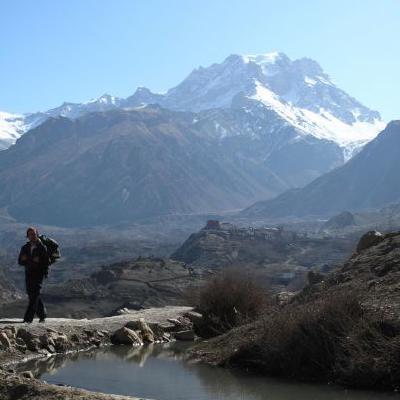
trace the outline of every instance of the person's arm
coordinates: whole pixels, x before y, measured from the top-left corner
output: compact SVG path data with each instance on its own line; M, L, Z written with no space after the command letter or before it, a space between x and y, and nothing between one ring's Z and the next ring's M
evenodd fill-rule
M49 263L49 259L48 254L46 249L43 245L39 247L40 251L38 256L35 256L33 261L41 266L46 269L48 267Z
M20 251L20 253L18 259L18 264L22 266L26 266L28 261L28 258L24 250L24 247L22 247Z

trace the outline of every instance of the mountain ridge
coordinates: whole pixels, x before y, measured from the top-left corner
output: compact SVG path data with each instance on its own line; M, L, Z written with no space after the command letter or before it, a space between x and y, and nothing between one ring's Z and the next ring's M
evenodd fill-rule
M279 218L283 217L328 216L344 211L355 211L380 208L400 201L400 187L396 173L400 167L398 152L400 145L400 120L390 121L385 129L374 140L369 143L355 156L344 165L316 179L303 188L290 190L273 199L257 203L243 211L242 215L253 216L259 216Z
M311 135L317 138L335 141L343 150L345 159L349 158L367 142L374 138L383 127L383 123L378 112L369 109L340 89L336 87L317 62L308 58L292 60L283 53L274 52L265 54L251 55L230 55L222 63L215 63L208 67L200 67L192 71L181 83L162 94L153 93L145 87L139 87L134 94L124 99L106 94L83 103L65 103L60 106L47 111L22 115L13 115L2 120L4 126L0 125L0 149L5 148L14 143L16 138L31 128L37 126L50 116L64 116L70 118L77 118L89 112L99 112L121 108L136 108L151 104L158 104L165 108L176 110L197 112L217 108L229 108L238 101L238 97L255 99L268 108L276 112L288 123L296 127L300 134Z

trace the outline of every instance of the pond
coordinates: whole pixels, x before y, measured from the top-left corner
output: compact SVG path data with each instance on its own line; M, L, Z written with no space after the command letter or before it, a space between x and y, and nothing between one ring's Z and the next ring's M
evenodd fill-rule
M23 366L24 370L29 369L38 377L50 383L63 384L100 392L134 396L160 400L292 400L384 400L398 398L397 394L349 390L327 385L306 384L263 377L189 361L186 355L188 344L178 342L166 344L159 344L142 347L112 346L92 351L76 353L68 356L58 356L43 360L32 362Z

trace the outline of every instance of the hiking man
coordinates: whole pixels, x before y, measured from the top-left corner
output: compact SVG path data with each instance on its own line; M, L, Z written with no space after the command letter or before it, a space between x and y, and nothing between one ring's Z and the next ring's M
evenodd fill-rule
M48 267L50 262L47 250L45 246L40 239L38 233L37 229L33 227L28 227L26 234L28 241L21 249L18 260L19 264L25 267L25 275L26 289L29 299L29 303L24 318L24 322L31 323L33 320L36 313L39 318L40 322L44 322L46 318L46 310L43 302L41 298L41 289L44 277L47 276Z

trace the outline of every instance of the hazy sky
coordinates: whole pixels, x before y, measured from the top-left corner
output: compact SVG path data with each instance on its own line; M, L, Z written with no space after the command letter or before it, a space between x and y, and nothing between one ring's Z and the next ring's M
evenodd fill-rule
M43 110L57 106L64 101L81 102L105 93L126 97L134 92L137 86L146 86L155 91L163 91L179 83L193 68L219 62L230 54L249 54L270 52L276 50L284 52L291 58L310 57L318 61L336 83L366 105L381 112L385 120L400 119L400 0L237 0L0 0L0 111L23 112Z

